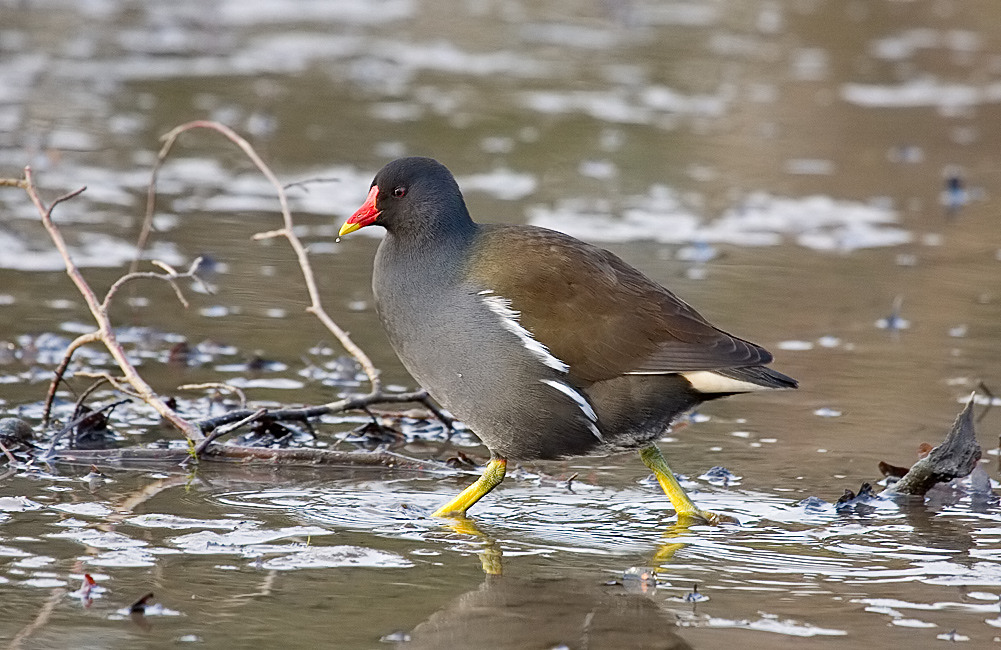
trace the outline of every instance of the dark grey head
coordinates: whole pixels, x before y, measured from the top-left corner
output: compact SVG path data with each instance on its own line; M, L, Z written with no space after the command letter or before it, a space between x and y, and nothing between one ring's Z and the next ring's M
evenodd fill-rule
M420 157L409 157L396 160L386 165L375 176L365 203L343 224L339 234L343 235L369 225L380 225L396 236L420 238L467 230L473 226L459 188L452 174L444 165L430 158Z

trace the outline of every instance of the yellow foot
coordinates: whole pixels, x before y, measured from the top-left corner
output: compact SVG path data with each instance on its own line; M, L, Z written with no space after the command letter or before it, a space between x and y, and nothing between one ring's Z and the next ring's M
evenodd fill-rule
M735 518L699 509L686 493L667 464L658 448L653 444L641 450L640 455L642 460L654 474L664 492L668 496L678 515L678 524L682 526L701 525L740 524Z
M709 525L716 526L726 524L740 525L739 520L731 516L698 509L697 510L688 512L678 512L678 524L685 527L693 525Z
M499 458L494 458L488 464L482 476L475 482L464 490L455 498L432 513L431 517L464 517L467 510L480 499L502 482L506 472L507 459Z

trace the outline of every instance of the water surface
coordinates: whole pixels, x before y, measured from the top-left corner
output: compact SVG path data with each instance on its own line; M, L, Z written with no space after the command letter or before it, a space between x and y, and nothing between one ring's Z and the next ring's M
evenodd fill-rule
M944 640L984 647L1001 639L1001 517L993 502L943 492L924 503L835 511L830 502L878 476L878 461L910 465L921 442L937 443L980 382L1001 395L1001 249L995 205L1001 101L1001 35L994 2L844 2L832 0L569 3L383 1L164 3L0 1L0 173L13 177L31 163L46 198L86 185L88 191L55 215L94 288L107 288L132 259L159 135L188 119L217 119L244 133L284 181L327 178L289 193L332 314L372 356L390 386L412 387L378 327L368 279L377 239L358 234L334 246L336 228L362 201L374 172L397 155L433 155L455 171L476 219L546 225L606 246L679 294L722 327L773 350L777 368L801 381L800 391L736 397L709 406L660 445L700 505L740 518L741 528L676 530L669 505L633 454L526 466L474 510L476 526L452 529L426 515L471 479L357 469L103 468L104 479L85 467L19 468L0 482L0 637L16 647L385 647L671 647L931 647ZM188 133L162 171L151 256L182 267L200 254L215 260L214 295L190 291L191 309L175 308L169 287L148 284L113 313L150 383L168 395L180 384L221 378L241 382L254 404L316 404L355 389L353 371L312 316L289 248L249 237L278 225L274 193L237 151L213 133ZM0 195L0 410L37 420L49 375L67 342L90 326L90 318L23 193L5 188ZM139 407L122 407L112 426L125 443L146 443L170 434ZM444 458L459 449L481 460L486 452L463 434L452 443L410 437L398 452ZM995 479L1000 409L977 422L987 471ZM167 350L184 340L196 351L185 365L169 364ZM326 445L356 423L327 421L317 428ZM138 620L126 608L148 591L157 602ZM111 366L97 347L80 355L90 368ZM257 355L274 363L248 380L247 360ZM89 601L76 593L86 572L98 582ZM722 485L706 473L717 465L738 476ZM637 580L633 567L656 567L653 579Z

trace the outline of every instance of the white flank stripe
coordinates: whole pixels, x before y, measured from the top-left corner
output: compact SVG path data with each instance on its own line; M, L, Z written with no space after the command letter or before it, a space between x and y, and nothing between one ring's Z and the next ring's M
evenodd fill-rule
M577 391L567 384L556 380L540 380L541 382L554 388L572 399L586 416L588 420L588 426L597 439L603 443L605 442L603 436L596 425L598 419L596 414L591 405L581 393Z
M715 393L748 392L769 390L769 387L759 385L754 383L727 377L711 371L693 371L680 374L689 381L696 390L702 393Z
M540 360L544 365L564 373L569 370L569 365L552 355L546 346L538 341L533 334L522 326L519 321L520 312L512 309L510 300L499 296L487 296L487 292L493 293L489 290L479 292L479 295L483 295L482 301L489 309L500 317L502 325L509 331L515 334L521 341L523 346Z

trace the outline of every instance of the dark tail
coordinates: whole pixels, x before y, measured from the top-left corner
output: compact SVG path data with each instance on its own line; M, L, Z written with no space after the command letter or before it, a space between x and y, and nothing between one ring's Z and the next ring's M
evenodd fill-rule
M755 384L766 388L787 389L794 389L798 387L798 383L795 379L764 366L753 366L749 367L717 369L712 372L726 377Z

